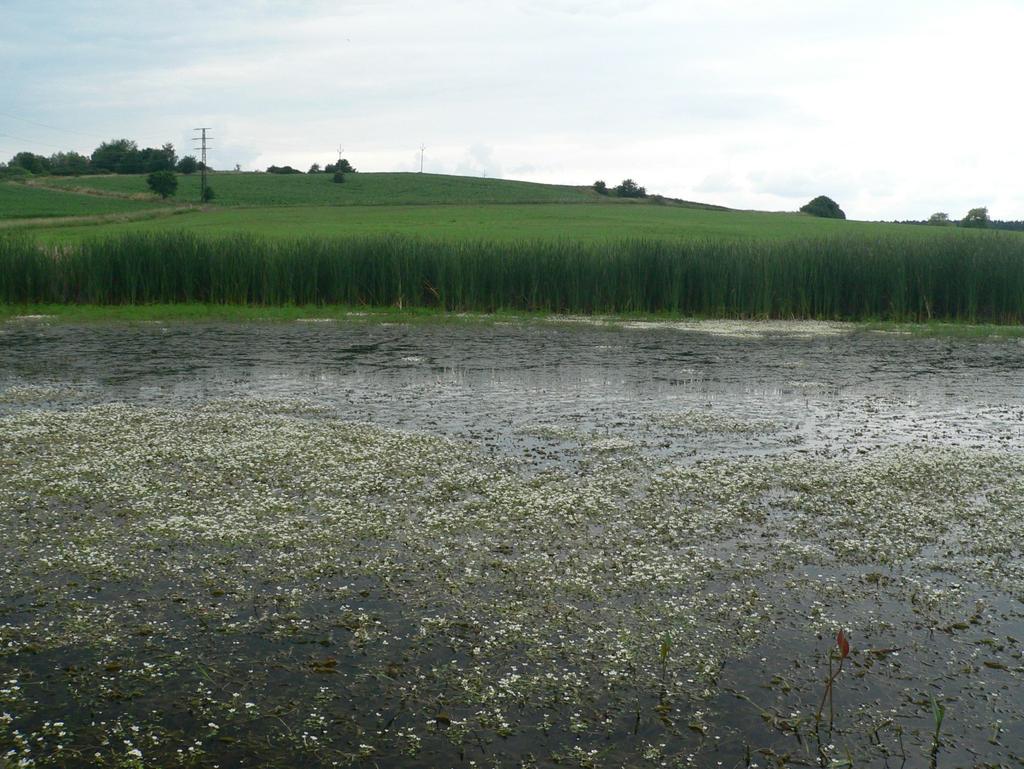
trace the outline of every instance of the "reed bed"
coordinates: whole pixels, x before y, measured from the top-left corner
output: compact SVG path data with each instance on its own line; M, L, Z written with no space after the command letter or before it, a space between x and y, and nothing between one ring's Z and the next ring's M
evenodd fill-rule
M919 239L851 237L779 241L641 240L595 243L554 240L521 242L443 241L394 236L276 241L247 236L204 238L185 233L127 234L58 247L43 247L22 236L0 237L0 301L9 304L54 303L120 304L191 303L277 305L333 304L438 308L453 311L533 310L566 313L664 313L702 317L912 321L931 320L1007 323L1024 322L1024 239L1013 234L979 234Z

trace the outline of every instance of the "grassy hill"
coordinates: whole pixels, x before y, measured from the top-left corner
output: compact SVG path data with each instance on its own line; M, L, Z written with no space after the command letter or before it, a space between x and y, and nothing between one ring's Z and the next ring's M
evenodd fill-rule
M966 230L817 219L805 215L752 212L726 212L653 205L585 205L556 203L552 204L517 204L370 206L223 208L177 216L134 221L34 229L34 237L48 242L75 241L101 234L188 232L206 236L250 234L273 239L383 235L405 235L448 240L514 241L519 240L570 240L582 242L602 242L639 238L665 240L754 240L777 241L796 238L859 235L877 237L896 234L911 239L929 239L944 234L960 237L972 235Z
M305 174L285 175L261 173L212 173L207 180L216 193L213 206L302 206L545 203L598 203L604 199L590 188L485 178L407 173L363 173L346 175L344 184L334 183L330 174ZM114 176L40 179L39 184L62 189L79 189L124 196L145 196L149 194L144 175ZM175 199L183 203L199 201L200 177L194 174L178 176L179 186Z
M133 221L62 221L58 227L36 222L32 236L45 242L76 241L93 236L131 232L154 233L185 230L204 235L251 234L275 238L394 234L458 240L568 239L589 242L638 238L669 239L779 239L850 234L873 236L896 234L911 238L928 238L952 231L946 229L819 219L800 214L735 211L707 205L654 199L632 200L599 195L590 188L471 177L407 173L363 173L347 175L344 184L333 183L330 175L278 175L262 173L215 173L209 177L217 196L212 204L185 216L147 218ZM0 185L7 198L0 198L0 220L5 216L75 216L145 211L168 205L147 192L144 175L35 179L31 185ZM179 176L179 189L173 204L187 210L199 196L199 176Z
M92 195L75 194L70 192L12 183L0 183L0 220L120 214L150 210L161 206L159 198L138 200Z

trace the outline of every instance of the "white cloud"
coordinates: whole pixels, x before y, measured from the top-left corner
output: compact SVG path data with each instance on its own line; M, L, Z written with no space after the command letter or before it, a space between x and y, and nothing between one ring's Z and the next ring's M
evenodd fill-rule
M234 0L209 7L194 0L163 3L16 0L5 5L8 40L32 40L32 45L0 45L0 69L14 74L4 111L106 138L132 134L151 144L161 135L184 147L193 125L214 125L216 166L286 164L302 166L332 158L340 142L355 165L364 170L411 170L418 167L418 145L426 142L430 170L513 175L543 181L584 184L633 177L650 190L693 200L709 195L725 205L794 209L815 194L831 194L854 217L919 218L940 207L954 214L987 202L995 216L1024 219L1024 192L1017 181L1024 156L1018 136L1024 110L1016 96L1024 6L1003 0L909 2L780 0L512 0L500 3L463 0L281 3ZM91 149L80 135L52 133L38 140ZM20 134L0 115L0 133Z

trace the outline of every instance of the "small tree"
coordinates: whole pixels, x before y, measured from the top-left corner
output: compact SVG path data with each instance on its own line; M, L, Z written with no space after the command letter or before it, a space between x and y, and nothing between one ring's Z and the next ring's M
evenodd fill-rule
M987 228L991 222L987 207L979 207L970 210L961 222L961 227L976 228Z
M160 195L163 200L170 196L175 194L178 185L177 178L173 172L169 171L157 171L149 174L147 178L147 184L151 190Z
M312 174L321 173L321 166L317 163L313 163L310 167L307 173Z
M344 173L340 171L336 171L333 175L332 181L335 183L344 183L345 177Z
M942 212L936 212L930 216L927 222L929 225L938 226L949 226L951 223L948 213Z
M201 197L202 202L209 202L215 198L215 194L211 186L207 185L202 192Z
M597 180L593 185L593 189L599 194L604 195L608 195L608 189L606 183L602 180Z
M646 192L645 188L640 186L632 179L626 179L616 187L614 191L618 197L633 198L641 198L646 197Z
M323 168L324 171L330 173L336 172L347 173L356 173L356 169L352 167L348 160L343 158L337 162L328 164Z
M199 170L199 161L193 156L187 155L182 157L177 164L177 171L185 175L189 175Z
M814 216L823 218L846 219L846 215L835 201L826 196L818 196L799 209L802 212Z

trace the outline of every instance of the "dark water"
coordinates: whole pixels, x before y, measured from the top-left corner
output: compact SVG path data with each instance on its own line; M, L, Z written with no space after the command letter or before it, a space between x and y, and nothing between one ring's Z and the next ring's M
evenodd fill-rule
M578 478L595 471L595 454L643 458L641 468L753 462L764 488L751 526L694 543L702 552L719 554L735 570L708 578L705 593L755 592L763 633L728 655L704 692L685 685L685 665L674 693L688 717L665 717L664 691L590 679L574 704L520 703L509 729L469 719L464 738L450 739L448 722L461 706L438 666L468 667L474 630L449 630L451 647L402 630L419 622L429 601L458 616L444 592L410 587L407 595L367 574L344 573L339 582L365 593L362 605L394 633L389 652L341 645L323 633L336 604L312 600L299 610L311 630L285 641L264 631L232 639L184 630L186 618L166 620L176 631L164 639L136 635L118 659L165 662L177 672L165 684L102 681L112 652L92 642L70 647L27 649L11 641L0 664L37 687L34 706L0 696L0 712L25 709L24 723L40 733L54 720L81 726L74 758L48 747L34 757L58 765L115 764L123 755L106 745L91 753L97 730L84 727L102 717L109 737L120 714L163 740L143 754L200 766L300 762L304 765L415 766L847 766L1018 766L1024 751L1021 651L1024 646L1020 547L968 548L957 537L999 536L989 524L959 531L956 516L941 518L942 534L900 532L924 541L904 562L878 561L858 550L847 556L826 518L807 532L808 511L791 500L800 482L789 477L770 489L774 459L834 463L837 487L814 486L811 495L835 494L837 508L846 504L840 471L879 458L948 449L989 454L1013 469L1024 447L1024 345L1015 340L949 340L860 332L826 333L802 325L765 334L755 324L734 335L672 328L608 328L546 324L211 324L69 325L24 321L0 325L0 388L37 388L39 396L0 398L0 416L114 403L187 410L236 398L307 399L342 419L459 440L497 461L517 461L526 473L556 471ZM855 630L855 649L833 691L835 731L810 724L824 691L832 614ZM149 602L202 589L174 581L159 585L93 579L64 593L113 603ZM223 715L229 691L257 700L263 720L224 734L203 726ZM1018 479L1009 472L970 485L962 506L1024 498ZM1 622L12 629L47 610L4 590ZM225 612L262 619L257 586L250 597L227 591ZM317 696L328 719L315 748L299 733ZM903 494L901 465L864 473ZM422 748L404 753L398 727L419 729ZM940 503L911 491L897 498L918 509ZM530 648L508 648L502 662L530 659ZM185 761L175 751L198 738L203 747ZM101 703L80 689L117 686ZM933 698L946 709L937 741ZM177 666L182 652L201 663L185 672ZM23 750L9 733L0 739L0 749ZM585 662L569 659L583 675L597 675ZM643 675L658 677L657 653ZM963 469L981 477L984 460ZM409 693L419 675L424 694ZM385 677L366 674L392 664ZM571 727L577 709L586 726ZM466 593L483 604L493 595Z
M809 442L804 448L844 451L882 444L930 439L957 446L997 439L1003 444L1020 445L1024 346L1019 340L965 341L864 333L831 336L770 334L747 338L672 330L497 326L285 324L97 325L11 324L2 331L0 382L12 384L73 384L91 401L115 400L179 405L249 394L271 397L308 397L339 406L349 418L476 439L512 453L523 448L515 427L534 422L613 427L645 414L729 404L730 413L797 422ZM706 451L706 439L697 445L672 447L674 451ZM713 449L744 451L742 443Z

